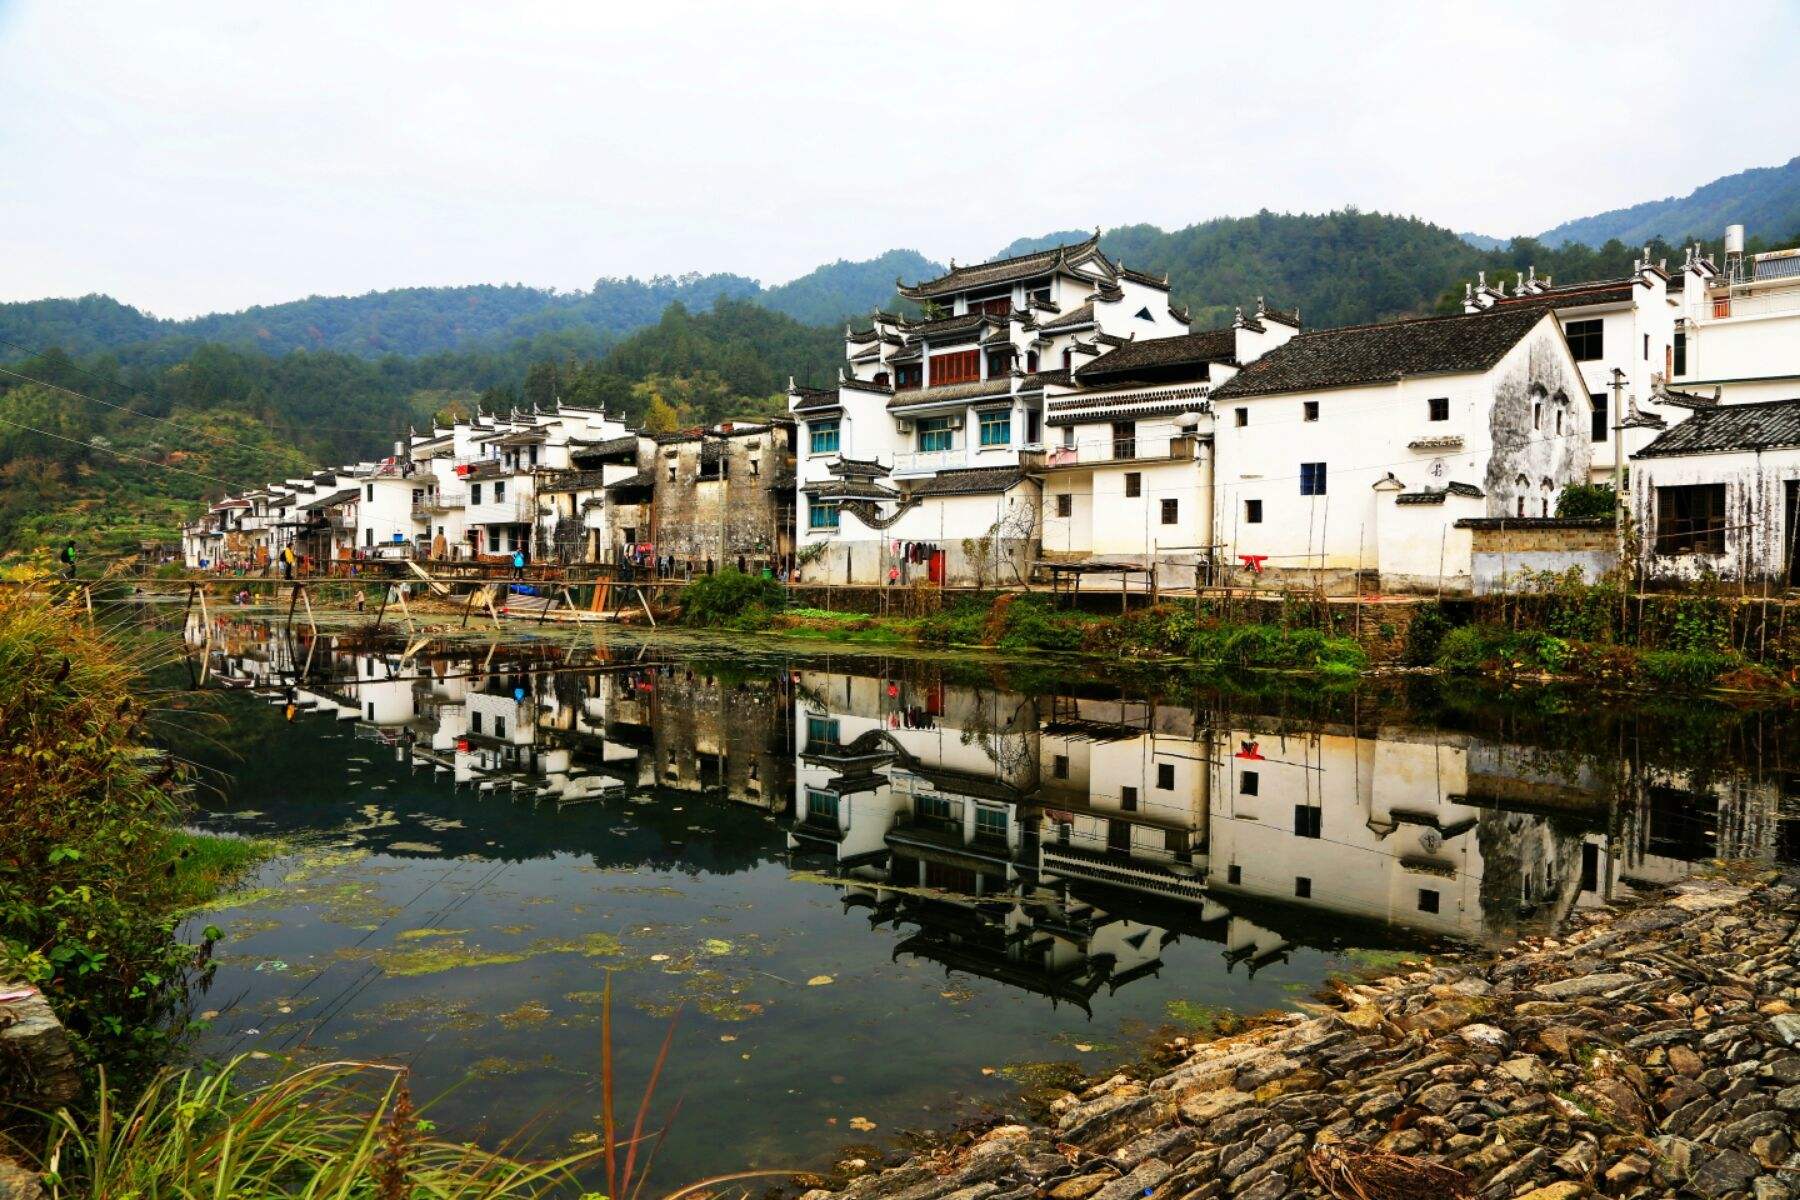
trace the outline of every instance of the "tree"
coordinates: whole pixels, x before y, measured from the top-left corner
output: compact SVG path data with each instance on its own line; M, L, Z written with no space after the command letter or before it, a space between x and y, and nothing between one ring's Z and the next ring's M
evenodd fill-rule
M651 391L646 402L640 422L642 429L650 433L664 433L673 432L681 426L676 409L667 403L662 396ZM634 394L640 389L648 388L648 384L640 384L634 390Z

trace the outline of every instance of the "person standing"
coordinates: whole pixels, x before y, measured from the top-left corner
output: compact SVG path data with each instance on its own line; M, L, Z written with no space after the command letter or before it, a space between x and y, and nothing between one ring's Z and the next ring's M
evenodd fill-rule
M66 540L66 542L58 557L62 565L62 573L66 579L74 580L76 571L76 553L74 540Z
M281 555L282 569L284 579L291 581L293 577L293 571L295 563L295 556L291 544L282 547Z
M522 549L515 548L512 555L513 579L518 580L524 579L525 559Z

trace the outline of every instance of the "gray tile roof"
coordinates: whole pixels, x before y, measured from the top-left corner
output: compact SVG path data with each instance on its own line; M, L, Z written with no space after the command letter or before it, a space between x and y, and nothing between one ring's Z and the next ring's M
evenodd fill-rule
M1005 492L1024 479L1022 470L1016 466L971 468L943 471L934 476L920 480L911 486L907 494L914 497Z
M1481 372L1490 368L1551 313L1546 305L1499 306L1479 313L1314 331L1300 334L1251 363L1212 393L1219 400L1389 382L1413 375Z
M1732 451L1800 447L1800 398L1786 400L1726 405L1696 409L1689 418L1662 433L1632 457L1643 458Z
M1174 369L1191 368L1196 370L1211 362L1228 363L1235 361L1235 330L1228 328L1197 333L1132 341L1113 349L1075 371L1075 379L1081 383L1113 382L1140 377L1161 376Z
M1479 499L1486 495L1479 487L1454 481L1450 481L1443 489L1427 488L1419 492L1403 493L1395 497L1396 504L1409 505L1442 505L1449 495Z
M900 293L913 299L952 294L977 288L1014 282L1048 274L1072 260L1077 260L1098 249L1098 233L1080 243L1068 244L1024 255L969 266L957 267L937 279L910 286L896 280Z
M921 405L953 401L981 399L1011 395L1011 375L996 379L980 380L921 389L911 389L894 393L886 406L891 410Z

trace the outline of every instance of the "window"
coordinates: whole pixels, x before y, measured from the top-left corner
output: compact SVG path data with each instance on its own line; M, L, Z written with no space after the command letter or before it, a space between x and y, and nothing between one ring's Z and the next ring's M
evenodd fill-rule
M992 410L979 413L979 433L980 445L984 447L1010 445L1011 441L1012 413L1008 410Z
M1026 371L1031 374L1036 374L1039 369L1039 352L1036 350L1031 350L1027 352L1026 361Z
M1603 320L1598 318L1567 322L1564 328L1565 336L1577 361L1595 361L1603 357Z
M1725 487L1722 483L1656 488L1657 515L1656 553L1669 555L1691 553L1720 554L1724 552Z
M1161 501L1161 523L1165 525L1174 525L1179 523L1179 501L1174 498L1166 498Z
M921 452L948 451L953 448L954 434L948 416L920 419L917 426L918 447Z
M1240 428L1248 426L1248 411L1247 407L1236 407L1234 411L1235 426Z
M1438 891L1430 889L1418 889L1418 910L1423 913L1436 914L1440 912L1440 895Z
M1312 881L1307 877L1295 877L1295 897L1300 898L1310 898L1312 893Z
M1068 448L1074 447L1076 443L1076 434L1075 427L1071 425L1067 425L1062 427L1061 443L1063 447Z
M938 824L960 824L960 813L948 798L934 795L921 795L918 802L918 814L921 819Z
M975 814L975 832L977 837L990 838L1003 840L1007 837L1008 815L1006 808L997 808L977 807Z
M1317 839L1321 837L1322 819L1322 807L1313 805L1295 805L1294 810L1294 829L1297 837Z
M1136 457L1136 423L1131 420L1112 423L1113 457L1117 459L1132 459Z
M537 466L539 458L539 448L535 445L531 445L528 450L528 458L530 466Z
M923 364L902 364L895 367L896 383L896 390L903 390L916 389L922 386L923 372Z
M1186 854L1189 849L1188 830L1164 830L1164 850L1169 853L1176 854Z
M981 354L976 350L966 350L930 355L929 383L932 387L976 380L980 378Z
M807 808L806 815L808 819L836 824L838 816L839 798L835 793L809 788L807 792Z
M482 503L482 485L479 483L472 483L469 490L471 505L478 505Z
M1649 361L1649 344L1650 340L1648 334L1644 334L1642 338L1642 357L1643 361Z
M1301 463L1300 494L1311 496L1325 495L1327 491L1327 466L1324 462Z
M1056 496L1056 516L1060 518L1072 517L1073 497L1072 493L1061 493Z
M372 502L374 499L374 488L373 484L366 485L366 499Z
M677 476L677 466L671 462L667 469L667 476L668 482L672 483L676 482Z
M1129 822L1117 820L1109 820L1107 825L1106 845L1108 850L1128 854L1131 848L1131 826Z
M808 525L810 529L818 530L825 529L837 529L839 525L839 512L836 506L820 500L811 500L808 506Z
M1244 504L1244 517L1245 523L1263 523L1263 501L1259 499L1245 499Z
M496 503L503 502L506 497L506 485L504 481L496 481L493 486L493 501Z
M1027 409L1026 413L1027 421L1025 440L1027 444L1036 445L1041 443L1042 439L1041 422L1042 415L1038 409Z
M1010 295L977 300L973 299L968 304L969 313L979 313L991 315L1006 315L1012 308Z
M1239 776L1239 794L1247 796L1255 796L1259 794L1259 787L1260 781L1258 772L1253 770L1241 770Z
M1138 810L1139 792L1136 786L1121 786L1121 807L1123 811L1134 812Z
M1590 395L1592 408L1591 423L1591 441L1597 443L1606 442L1609 436L1609 396L1604 392Z
M1560 405L1556 410L1554 423L1556 436L1561 436L1564 431L1564 414Z
M747 460L750 475L757 478L760 474L760 459L752 457Z
M1148 307L1143 307L1135 314L1136 318L1153 323L1154 319Z
M807 718L807 746L835 746L839 739L839 722L833 718L809 714Z
M1173 790L1175 786L1175 769L1173 763L1158 763L1157 768L1157 789L1162 790Z
M1052 777L1058 779L1069 779L1070 761L1067 755L1053 755L1052 768Z
M1712 300L1712 318L1717 319L1725 319L1730 318L1732 314L1730 297L1717 297Z
M1542 431L1542 418L1543 404L1542 400L1534 400L1532 410L1532 424L1534 431Z
M1070 370L1072 366L1072 348L1065 348L1062 352L1062 369L1066 371Z
M1227 882L1231 885L1238 885L1242 883L1241 866L1236 864L1228 865L1227 872Z
M1687 371L1687 344L1685 332L1678 331L1674 334L1672 351L1673 357L1672 373L1676 376L1686 375Z
M988 352L988 377L992 379L1007 375L1011 371L1013 360L1013 351L1010 347L998 350L992 350Z
M372 546L374 542L374 532L373 528L365 528L365 545Z
M1141 472L1129 472L1124 474L1124 493L1127 498L1136 498L1141 496Z
M1319 402L1315 400L1303 401L1303 420L1307 422L1316 422L1319 418Z
M822 454L838 452L840 443L840 421L836 419L809 422L809 452L815 454Z
M1433 397L1428 400L1428 419L1433 422L1449 421L1449 397Z

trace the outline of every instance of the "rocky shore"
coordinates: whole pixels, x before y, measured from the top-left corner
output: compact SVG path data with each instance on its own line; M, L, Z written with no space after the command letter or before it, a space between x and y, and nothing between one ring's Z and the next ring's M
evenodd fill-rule
M1162 1067L1114 1076L1053 1100L1046 1121L989 1126L802 1200L1276 1200L1296 1195L1379 1200L1476 1196L1488 1200L1564 1200L1580 1196L1800 1199L1800 890L1790 874L1689 882L1633 907L1580 914L1561 938L1526 943L1508 952L1446 958L1376 982L1339 982L1333 1002L1265 1021L1233 1037L1170 1044Z

